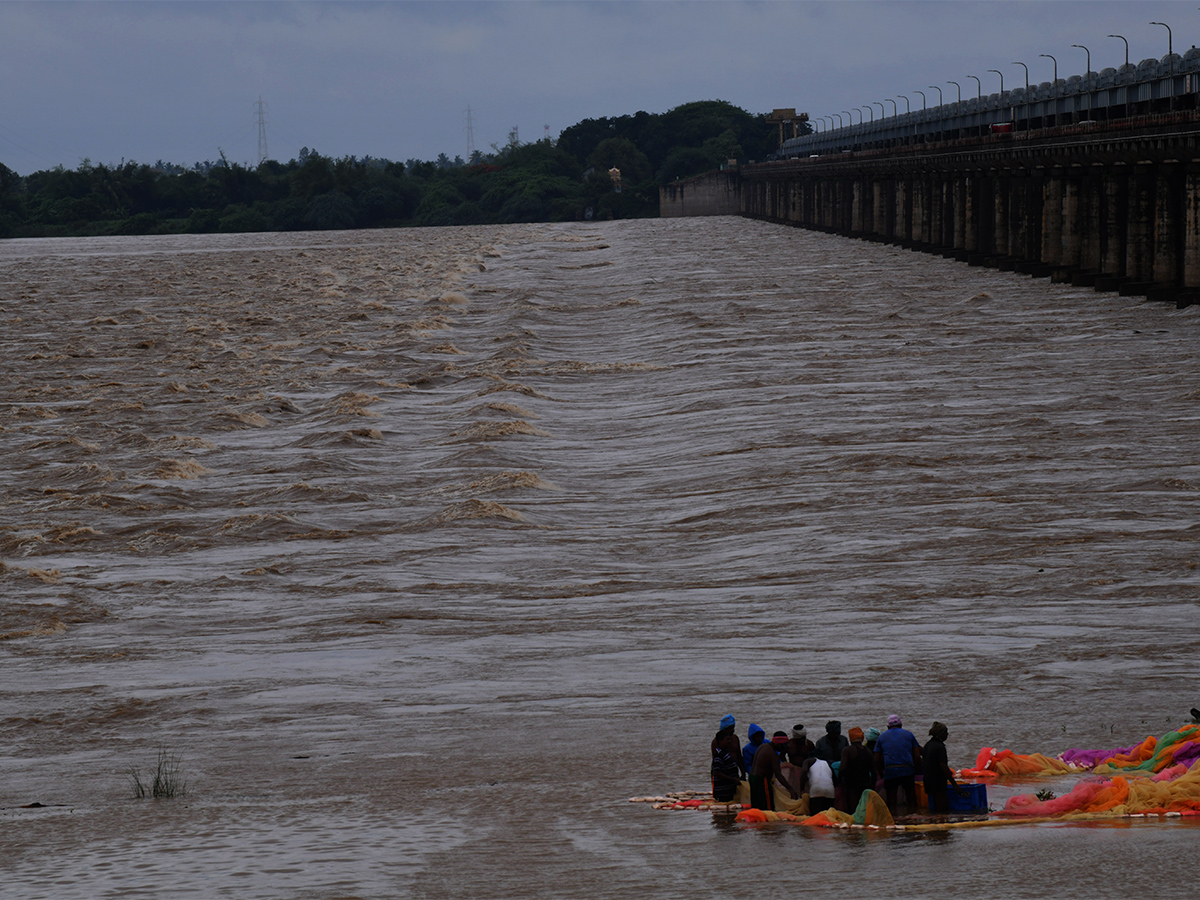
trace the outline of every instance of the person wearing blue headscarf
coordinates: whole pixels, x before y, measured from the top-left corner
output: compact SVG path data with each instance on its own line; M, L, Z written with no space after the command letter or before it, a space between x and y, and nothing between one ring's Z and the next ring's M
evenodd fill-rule
M765 730L756 724L751 724L748 729L749 742L742 748L743 771L748 773L753 764L754 756L758 749L762 744L765 738Z
M741 746L740 741L734 731L735 725L735 718L731 713L721 717L719 728L711 743L711 753L715 758L719 749L725 746L727 741L732 748L732 755L740 772L742 768L742 758L739 750Z

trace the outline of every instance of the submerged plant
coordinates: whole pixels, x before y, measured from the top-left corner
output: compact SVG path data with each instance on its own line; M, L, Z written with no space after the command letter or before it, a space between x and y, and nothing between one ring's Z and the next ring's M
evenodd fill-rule
M187 782L180 772L180 760L178 755L160 749L152 776L144 776L139 768L133 767L128 771L134 795L138 800L148 797L155 799L166 799L186 796L188 792Z

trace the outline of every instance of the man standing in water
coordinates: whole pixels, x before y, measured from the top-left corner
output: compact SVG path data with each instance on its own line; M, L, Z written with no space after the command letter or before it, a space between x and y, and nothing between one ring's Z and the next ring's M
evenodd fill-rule
M902 720L894 714L888 717L888 728L877 739L875 752L877 768L883 771L887 805L893 814L897 814L897 793L899 788L904 788L906 808L911 809L915 803L915 773L921 766L921 747L913 734L902 727Z
M713 798L719 802L730 802L735 798L741 779L741 768L737 759L738 751L737 742L731 732L721 738L713 750L711 769Z
M949 811L948 787L959 790L951 768L948 764L947 750L944 742L948 736L948 729L946 725L935 721L929 732L931 738L925 745L923 752L924 778L924 787L930 799L933 811L943 813Z
M711 753L714 758L717 754L719 748L724 746L726 740L732 738L733 752L739 771L743 771L741 755L738 751L740 747L740 743L735 732L735 717L731 714L727 714L720 720L719 729L711 743Z
M787 751L788 739L786 732L776 731L771 742L764 742L756 752L749 776L751 792L751 807L763 810L774 810L774 796L773 783L777 781L786 788L793 800L798 799L799 795L783 776L780 761L780 753Z
M753 763L754 756L765 740L765 732L761 727L756 724L750 724L748 731L749 742L742 748L743 760L743 771L748 773Z
M842 750L839 774L845 797L845 812L855 813L864 790L874 789L876 781L875 763L873 754L863 746L864 733L861 728L855 727L849 730L849 745Z

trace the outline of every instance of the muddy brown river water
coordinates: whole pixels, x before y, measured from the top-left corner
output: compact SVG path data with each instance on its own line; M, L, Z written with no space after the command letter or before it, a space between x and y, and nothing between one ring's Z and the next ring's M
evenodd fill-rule
M897 711L920 737L935 718L949 724L952 763L966 765L985 744L1029 752L1130 744L1178 724L1200 700L1200 440L1200 308L1174 309L831 236L731 218L366 232L11 241L0 243L0 889L5 898L725 897L779 891L970 897L1186 896L1195 888L1200 829L1184 822L1012 828L892 837L726 826L704 813L658 812L627 797L707 785L708 743L723 713L773 729L834 718L866 728ZM177 756L189 793L173 800L135 800L128 771L151 768L160 749ZM1030 785L993 785L993 805Z

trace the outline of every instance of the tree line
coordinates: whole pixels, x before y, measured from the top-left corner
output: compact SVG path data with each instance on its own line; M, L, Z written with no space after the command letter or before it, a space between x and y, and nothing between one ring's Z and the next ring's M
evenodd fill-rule
M278 231L477 224L657 216L658 186L716 168L732 160L765 159L776 146L777 132L764 115L754 115L724 101L702 101L682 105L664 113L584 120L564 130L557 140L508 145L471 158L396 161L367 157L332 158L306 148L286 163L268 159L254 168L220 159L185 167L171 163L103 165L86 160L70 171L61 166L20 176L0 163L0 238L20 237ZM609 173L614 167L620 171L619 183Z

